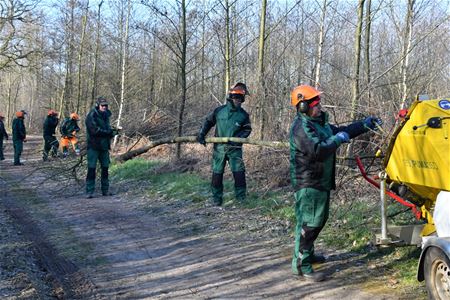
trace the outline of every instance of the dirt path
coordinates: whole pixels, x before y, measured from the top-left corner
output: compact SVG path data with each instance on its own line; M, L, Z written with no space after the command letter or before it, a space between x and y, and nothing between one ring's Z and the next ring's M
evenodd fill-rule
M221 209L187 201L182 199L172 200L164 198L148 199L140 193L137 186L129 189L125 186L121 186L116 196L85 199L82 186L72 183L62 188L60 177L47 180L51 163L45 164L39 161L40 153L31 149L40 148L40 139L36 136L26 145L25 166L13 167L11 162L12 152L6 151L7 160L0 163L0 204L4 220L0 226L10 230L2 237L14 244L16 237L28 245L25 264L36 266L35 270L25 270L33 279L30 285L34 292L19 296L25 290L15 282L16 278L11 270L6 270L3 262L10 258L0 256L2 265L0 279L0 297L8 299L52 299L56 298L73 299L327 299L402 299L400 294L381 288L376 293L365 288L373 270L361 262L359 256L349 253L328 253L330 261L318 267L329 274L330 280L320 283L308 283L290 275L291 241L285 236L269 230L268 220L251 212L234 208ZM404 300L412 296L404 294Z

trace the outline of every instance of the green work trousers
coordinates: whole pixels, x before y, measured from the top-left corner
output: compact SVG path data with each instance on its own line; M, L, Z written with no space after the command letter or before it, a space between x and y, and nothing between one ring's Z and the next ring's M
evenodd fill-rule
M59 146L59 143L55 136L50 136L49 134L48 136L44 136L44 143L43 160L47 160L49 152L51 151L52 158L53 156L54 158L57 154Z
M96 166L98 161L100 162L101 170L101 189L103 194L106 194L108 192L109 188L108 167L109 169L110 161L109 150L100 150L102 151L91 149L87 149L87 156L88 170L86 180L86 193L90 194L94 193L95 188Z
M4 160L3 144L3 136L1 136L0 139L0 160Z
M20 159L23 149L23 141L21 140L13 140L14 154L14 164L16 165L20 164Z
M329 201L330 191L322 191L312 188L303 188L295 193L295 212L297 221L295 231L295 245L293 253L292 266L292 272L298 275L313 272L312 265L312 261L314 254L314 242L327 221L329 214Z
M211 187L212 189L213 200L216 205L221 205L223 201L223 175L227 161L233 174L235 185L235 197L239 202L244 202L246 197L246 190L245 167L243 159L242 147L238 147L229 145L218 145L214 150L213 154L212 167L213 174Z

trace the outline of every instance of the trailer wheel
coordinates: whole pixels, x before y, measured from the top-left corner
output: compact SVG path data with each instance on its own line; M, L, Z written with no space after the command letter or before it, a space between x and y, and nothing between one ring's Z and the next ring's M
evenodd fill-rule
M431 247L427 252L425 257L424 266L424 272L427 290L430 299L442 300L446 299L450 299L450 260L442 250L436 247Z

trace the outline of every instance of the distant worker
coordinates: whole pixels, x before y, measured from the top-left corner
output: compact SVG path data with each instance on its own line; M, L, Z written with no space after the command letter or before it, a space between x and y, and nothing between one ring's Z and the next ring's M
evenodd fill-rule
M4 125L4 116L1 112L0 114L0 161L4 160L3 145L3 141L4 139L8 140L8 138L9 138Z
M80 151L76 134L80 131L80 127L78 126L79 116L77 113L71 113L69 117L64 119L60 127L61 139L61 145L63 153L63 157L67 157L69 153L68 151L70 143L76 155L80 155Z
M88 114L85 121L87 136L87 161L88 167L86 179L86 190L87 198L93 198L95 189L96 167L98 161L100 162L101 170L101 190L103 196L107 196L112 195L109 190L109 182L108 171L110 163L110 157L109 153L111 141L111 138L118 134L118 130L111 127L110 122L111 112L108 108L108 100L103 97L98 97L95 106Z
M337 127L328 123L328 113L321 111L320 96L321 92L309 85L301 85L294 88L291 93L291 104L297 109L297 114L292 124L290 132L290 165L291 181L295 191L295 212L297 221L295 231L295 244L292 263L292 272L312 281L321 281L326 279L324 272L314 272L312 264L326 261L325 257L314 253L314 243L329 217L330 191L335 188L335 168L336 150L344 143L349 143L350 139L370 130L375 130L382 123L380 119L375 117L369 117L362 121L358 121L346 126Z
M241 106L245 100L245 96L249 94L245 84L238 82L229 91L227 97L227 103L217 108L207 116L199 133L197 138L198 142L206 147L206 143L205 138L211 128L215 125L215 137L230 137L247 138L250 134L252 130L249 115ZM213 203L218 206L223 205L223 175L227 160L233 174L235 186L235 197L239 202L244 202L246 198L246 186L245 167L243 157L242 143L229 142L225 144L215 143L213 147L212 174L212 180L211 187L212 189Z
M47 161L49 153L50 152L52 157L56 157L58 152L59 144L58 140L55 136L56 128L59 122L58 113L50 108L44 122L43 127L44 148L43 153L43 161Z
M26 114L28 114L23 110L16 112L16 116L13 120L12 125L13 143L14 149L14 165L19 166L19 165L23 165L20 160L21 155L23 150L23 143L27 141L26 138L26 131L24 123L24 119Z

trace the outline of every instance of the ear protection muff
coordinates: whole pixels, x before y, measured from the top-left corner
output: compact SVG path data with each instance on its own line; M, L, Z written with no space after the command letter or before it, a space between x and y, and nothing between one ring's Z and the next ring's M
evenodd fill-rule
M309 110L310 109L309 104L307 101L301 101L299 104L299 108L298 108L301 113L307 113Z
M303 101L304 97L304 95L300 93L297 96L298 101L299 99L298 107L298 111L302 113L307 113L309 110L309 105L308 101Z

